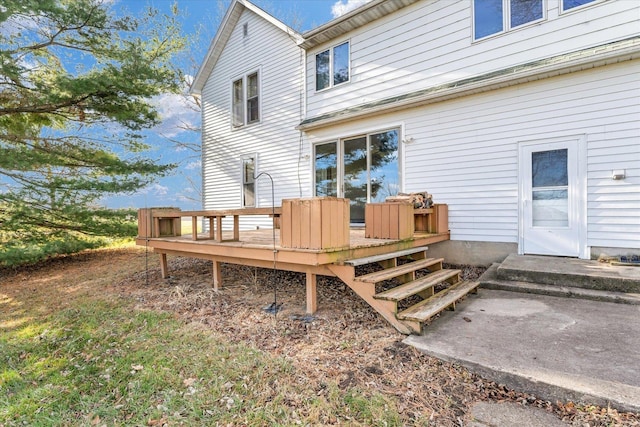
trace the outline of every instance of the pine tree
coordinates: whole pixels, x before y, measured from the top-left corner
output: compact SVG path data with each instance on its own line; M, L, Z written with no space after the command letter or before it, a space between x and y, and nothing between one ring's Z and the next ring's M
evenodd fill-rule
M117 17L111 9L112 2L97 0L4 0L0 6L0 244L6 247L17 240L73 239L76 235L119 236L132 234L131 212L110 210L98 206L98 202L107 195L134 192L169 172L175 165L158 163L144 155L148 148L143 133L160 122L158 113L150 101L156 95L179 92L182 88L182 75L172 64L173 59L186 45L176 21L176 7L170 17L149 9L143 18Z

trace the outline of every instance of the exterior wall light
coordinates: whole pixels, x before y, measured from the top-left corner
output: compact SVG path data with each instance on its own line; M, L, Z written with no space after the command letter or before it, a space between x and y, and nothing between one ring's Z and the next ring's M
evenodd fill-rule
M615 180L622 180L626 178L625 170L614 170L612 173L612 179Z

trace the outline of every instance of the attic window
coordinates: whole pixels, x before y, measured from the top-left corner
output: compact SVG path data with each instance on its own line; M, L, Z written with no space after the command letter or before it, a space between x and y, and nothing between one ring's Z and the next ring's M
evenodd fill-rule
M248 22L243 24L243 36L245 39L248 35Z

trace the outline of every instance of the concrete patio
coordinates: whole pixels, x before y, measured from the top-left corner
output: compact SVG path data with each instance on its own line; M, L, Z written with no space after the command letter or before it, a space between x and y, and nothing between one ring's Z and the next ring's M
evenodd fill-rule
M583 267L590 271L597 267L600 277L603 270L611 273L603 280L609 280L612 275L622 275L624 279L621 289L634 290L636 281L640 284L640 267L612 268L594 265L592 261L566 260L567 268L562 268L563 260L546 257L522 257L521 261L513 258L506 264L511 267L518 261L519 268L533 270L532 277L543 278L551 270L565 277L565 281L556 281L557 277L544 281L556 284L533 284L540 288L564 288L567 296L572 298L499 290L480 289L477 295L468 297L456 310L443 313L440 318L425 328L424 335L408 337L405 342L433 356L462 365L488 378L518 391L526 392L554 402L558 400L612 407L624 411L640 412L640 313L639 296L634 294L599 290L593 279L573 279L566 273ZM572 286L581 283L589 284L588 296L602 291L611 298L602 301L580 298L582 288ZM479 282L496 281L496 266ZM527 276L517 273L517 277L521 280ZM618 300L628 303L607 302Z

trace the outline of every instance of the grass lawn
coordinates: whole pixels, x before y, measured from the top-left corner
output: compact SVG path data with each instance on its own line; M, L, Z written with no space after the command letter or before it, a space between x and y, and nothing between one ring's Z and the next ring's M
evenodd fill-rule
M489 382L458 367L428 357L401 343L402 338L347 288L330 281L318 281L320 310L312 319L304 315L304 279L295 274L225 265L222 276L229 278L220 292L211 290L211 262L178 258L170 258L170 279L160 279L158 259L139 248L130 246L112 249L95 250L43 262L33 267L0 271L0 426L204 426L339 425L390 426L413 425L458 426L469 422L469 406L480 400L509 400L543 408L576 425L639 425L640 417L599 408L541 401ZM274 299L274 289L284 310L275 316L261 309Z
M352 420L354 424L373 425L401 425L393 399L374 393L363 394L356 389L341 390L337 383L329 381L324 386L327 391L318 397L313 385L304 382L304 375L283 358L273 356L243 343L231 343L222 335L185 322L168 312L135 309L133 299L113 297L100 291L100 284L118 279L108 266L92 263L92 274L71 268L75 274L67 275L70 266L65 265L57 275L53 268L45 275L22 273L11 288L0 287L0 392L0 426L98 425L273 425L324 424ZM142 268L140 255L131 259ZM105 251L107 261L111 251ZM120 253L116 260L124 261Z

